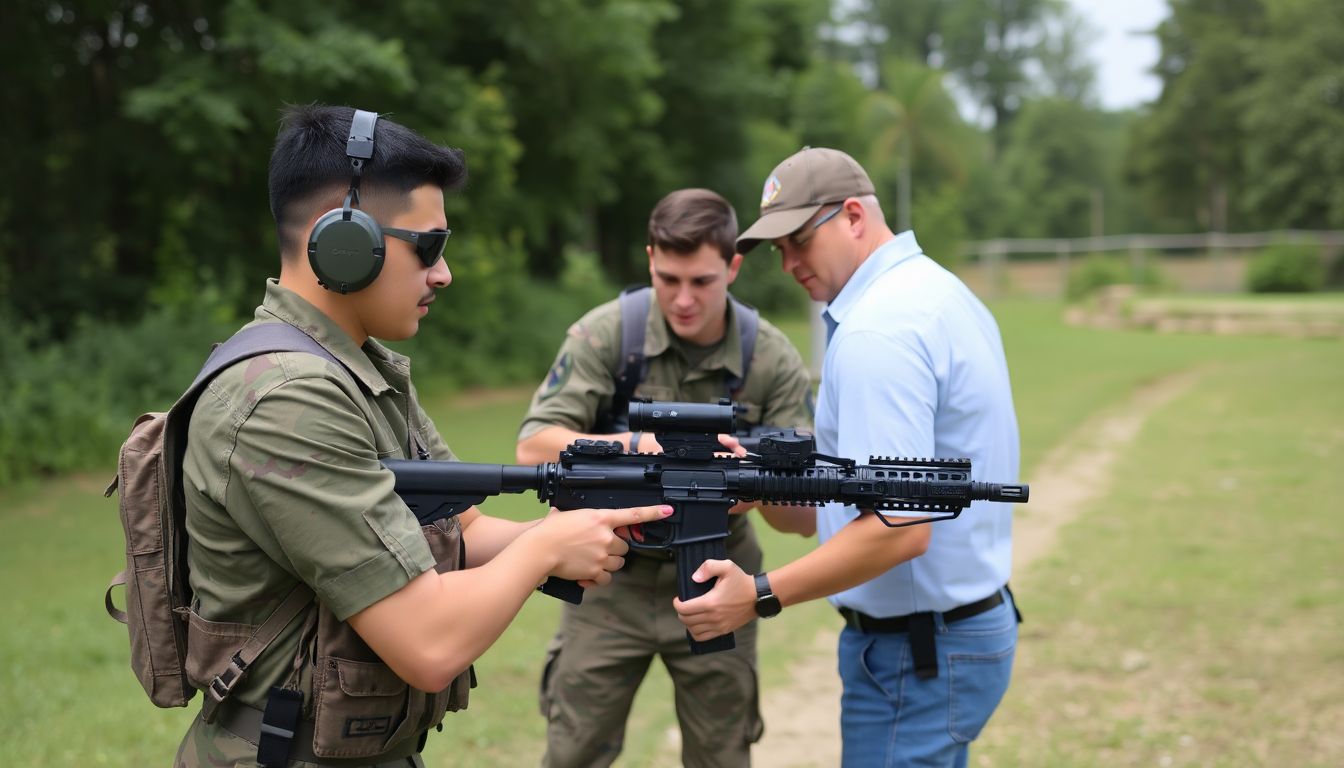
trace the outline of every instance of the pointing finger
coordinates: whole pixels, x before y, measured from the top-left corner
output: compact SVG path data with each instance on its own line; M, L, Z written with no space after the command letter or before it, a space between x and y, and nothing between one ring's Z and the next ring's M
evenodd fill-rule
M626 509L606 510L606 521L614 528L661 520L673 514L673 507L666 505L653 505Z

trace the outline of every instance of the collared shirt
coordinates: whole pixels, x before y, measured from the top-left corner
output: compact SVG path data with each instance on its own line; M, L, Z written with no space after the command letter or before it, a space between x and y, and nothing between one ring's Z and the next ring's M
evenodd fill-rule
M999 331L990 312L959 279L923 254L912 233L907 231L884 243L863 262L825 311L831 335L824 362L816 416L818 451L867 463L871 456L926 458L970 458L974 479L1018 482L1019 438L1006 360ZM1008 581L1011 562L1011 507L1005 503L975 502L955 520L931 523L928 552L861 585L831 597L832 603L882 618L924 611L945 611L986 597ZM859 514L855 507L830 504L818 514L818 534L823 543Z
M591 432L602 414L609 412L616 387L615 377L620 369L621 317L618 299L595 307L570 327L552 368L538 388L520 428L519 439L524 439L547 427L558 426L580 432ZM728 376L742 376L742 351L737 319L730 301L724 337L717 347L705 353L696 365L691 365L670 330L656 300L651 298L646 323L644 350L648 365L647 375L635 390L634 396L666 401L715 402L725 394L724 383ZM761 317L749 375L736 399L745 410L739 418L744 423L809 428L812 415L810 405L811 380L800 354L776 327Z
M378 463L383 458L413 458L423 446L434 459L449 460L454 457L416 400L407 359L370 339L361 348L327 316L299 296L271 280L253 323L286 322L307 332L345 366L349 372L314 354L274 352L242 361L220 372L203 392L192 414L183 468L190 577L198 613L209 621L259 625L300 581L310 586L321 600L341 621L392 593L436 565L416 519L393 490L393 476ZM284 682L297 649L302 622L294 622L257 661L234 695L258 707L271 686Z

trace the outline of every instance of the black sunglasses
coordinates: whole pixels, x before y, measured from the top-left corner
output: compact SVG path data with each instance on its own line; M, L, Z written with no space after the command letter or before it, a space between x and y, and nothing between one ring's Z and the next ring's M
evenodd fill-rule
M433 267L441 257L451 233L450 229L437 229L421 232L395 228L382 228L383 234L412 244L419 259L426 268Z

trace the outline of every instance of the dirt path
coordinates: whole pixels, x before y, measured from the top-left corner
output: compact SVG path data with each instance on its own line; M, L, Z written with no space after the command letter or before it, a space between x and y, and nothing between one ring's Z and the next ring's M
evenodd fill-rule
M1194 386L1200 376L1194 370L1169 376L1140 388L1120 408L1110 409L1085 423L1047 455L1031 477L1032 495L1030 503L1016 512L1014 523L1014 573L1020 573L1053 547L1059 530L1095 499L1104 494L1114 460L1136 437L1150 413ZM787 684L765 687L762 708L767 727L764 739L753 749L753 763L764 768L798 768L840 765L839 713L840 683L835 670L835 628L818 631L808 655L795 665Z

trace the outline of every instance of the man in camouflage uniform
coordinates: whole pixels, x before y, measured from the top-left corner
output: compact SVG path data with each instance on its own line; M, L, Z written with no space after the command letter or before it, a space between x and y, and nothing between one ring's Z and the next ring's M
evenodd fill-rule
M350 108L307 106L289 110L269 165L271 200L282 252L280 278L269 282L253 324L286 323L306 333L332 357L290 351L258 355L225 369L208 386L192 414L183 471L193 609L189 618L187 672L194 685L208 689L215 673L265 620L296 596L307 607L279 632L216 708L207 689L205 713L190 726L174 762L178 766L258 766L260 745L277 736L268 707L301 695L301 710L279 763L291 765L418 765L425 733L449 711L465 707L472 663L499 636L537 585L550 575L604 584L621 564L626 545L612 529L663 515L661 508L553 513L537 523L517 523L483 516L476 509L424 529L393 490L393 476L378 463L386 458L454 458L415 397L407 360L373 339L409 339L451 275L441 255L447 235L443 195L466 177L461 155L384 119L368 126L372 155L363 166L360 208L388 234L380 271L365 289L346 292L326 290L305 250L318 217L341 203L352 183L345 136L356 137Z
M635 550L623 571L609 585L588 591L581 606L564 605L561 625L550 647L541 684L542 711L549 724L545 766L564 768L610 765L620 753L630 704L654 654L661 656L673 682L685 766L744 766L750 764L750 747L764 731L758 710L755 622L739 630L735 650L694 656L671 604L677 593L675 563L668 554ZM648 302L643 345L648 370L633 395L658 400L714 402L728 394L745 409L739 420L754 425L809 427L811 381L798 352L777 328L760 319L749 371L744 371L739 307L729 300L728 287L736 277L743 257L733 251L737 228L735 213L726 200L707 189L685 189L667 195L651 213L647 251L655 301ZM520 463L553 462L564 447L580 436L617 440L634 451L659 452L654 436L612 430L610 415L622 353L622 311L618 300L596 307L571 327L549 374L536 393L521 428L517 452ZM763 556L746 514L732 515L727 552L747 572L760 572ZM763 507L768 522L780 529L811 536L815 524L811 508ZM741 387L729 393L726 383L737 380Z

